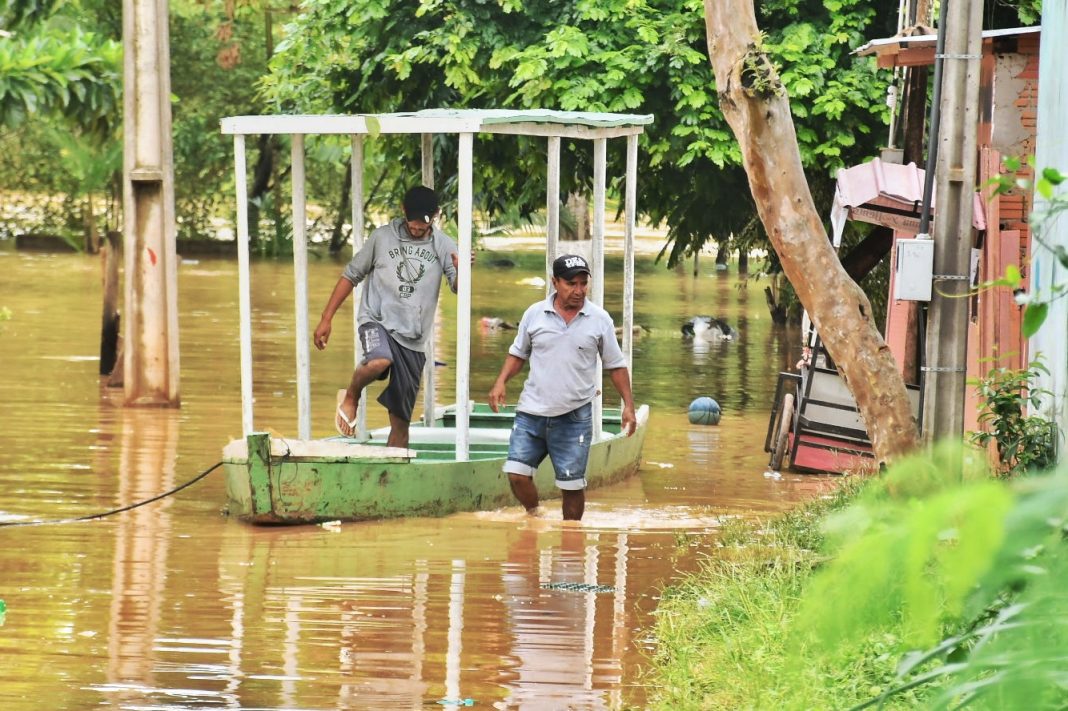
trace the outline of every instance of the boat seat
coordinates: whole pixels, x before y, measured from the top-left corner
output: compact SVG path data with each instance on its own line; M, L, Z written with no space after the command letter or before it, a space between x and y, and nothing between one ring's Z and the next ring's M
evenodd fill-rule
M455 444L457 439L457 429L453 427L422 427L412 426L409 431L409 444L414 447L423 444ZM470 428L469 433L469 442L470 446L489 445L502 445L507 447L511 432L511 428ZM373 430L370 434L370 443L385 442L389 434L389 427ZM603 431L601 440L611 438L617 435L611 432Z
M348 441L338 438L319 440L301 440L271 436L271 457L327 458L325 459L411 459L416 458L417 452L409 449ZM223 449L223 458L227 461L248 461L247 439L234 439Z
M455 444L457 437L457 427L422 427L412 426L409 430L409 445L428 444ZM500 444L508 446L511 428L470 428L469 433L469 444L474 445L487 445ZM370 434L370 442L384 442L389 434L389 427L373 430Z

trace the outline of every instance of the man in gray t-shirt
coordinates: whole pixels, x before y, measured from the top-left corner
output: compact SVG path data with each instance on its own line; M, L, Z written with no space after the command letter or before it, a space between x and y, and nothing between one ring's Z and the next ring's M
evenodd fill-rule
M564 255L553 261L553 294L528 308L519 325L517 334L498 377L489 394L489 406L496 412L505 402L506 384L529 360L530 372L518 401L515 423L510 438L508 458L504 465L514 495L530 514L537 511L539 499L533 476L545 456L550 456L563 497L562 507L564 520L580 520L583 514L586 465L593 434L591 402L597 393L596 370L598 357L623 401L622 430L630 436L636 424L629 374L609 314L586 298L590 275L589 265L581 255Z
M334 423L342 436L352 436L355 431L358 400L364 387L377 379L391 378L378 400L389 412L391 431L387 442L389 446L406 447L409 439L409 427L424 364L426 340L430 336L443 275L454 293L457 288L458 254L455 242L432 225L439 212L437 194L429 188L418 185L405 194L402 204L404 215L375 230L346 267L330 296L314 335L314 344L319 351L325 348L330 336L332 317L357 284L364 283L363 297L357 315L358 329L363 355L347 389L339 391Z

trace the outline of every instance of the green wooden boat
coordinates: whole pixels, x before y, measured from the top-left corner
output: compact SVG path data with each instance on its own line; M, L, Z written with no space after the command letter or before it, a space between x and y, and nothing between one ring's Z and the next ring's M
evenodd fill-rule
M506 476L500 471L507 454L513 409L495 413L479 403L471 414L471 444L468 461L456 461L454 408L446 408L433 427L411 426L410 450L384 446L388 430L375 430L368 442L338 437L309 443L257 433L231 443L223 452L230 514L249 522L265 524L312 523L336 520L362 520L409 516L440 516L462 511L489 510L516 505ZM591 446L587 476L590 489L619 481L637 471L646 430L648 407L643 405L637 414L638 429L629 437L620 434L619 410L604 412L604 437ZM542 498L559 498L550 461L546 460L534 477Z
M515 410L494 413L486 406L469 401L471 319L471 254L473 223L473 138L482 133L539 136L547 139L546 275L561 252L558 240L561 140L593 142L593 222L589 253L592 270L590 301L603 305L606 177L606 141L617 137L626 139L622 349L629 367L632 362L636 188L638 138L653 116L542 110L431 110L410 113L334 116L273 115L223 118L222 133L234 136L241 359L242 437L224 448L229 513L250 522L279 524L439 515L516 505L506 477L502 472ZM433 188L434 134L455 134L458 147L456 222L459 255L455 354L456 392L453 407L439 408L435 399L433 337L428 344L423 422L411 426L409 448L386 447L387 430L367 432L364 397L357 413L357 437L311 440L311 416L304 141L307 135L347 135L351 138L353 250L363 245L364 211L363 140L382 134L420 134L422 143L423 184ZM288 136L291 145L292 213L294 268L297 414L298 430L296 439L269 436L254 425L246 136L266 134ZM600 394L593 401L594 440L586 473L590 489L620 480L638 470L649 414L647 405L637 409L637 430L629 437L620 433L620 411L604 410ZM547 498L559 495L548 459L534 477L541 495ZM359 293L353 293L353 307L358 309ZM568 243L566 251L575 251L576 243Z

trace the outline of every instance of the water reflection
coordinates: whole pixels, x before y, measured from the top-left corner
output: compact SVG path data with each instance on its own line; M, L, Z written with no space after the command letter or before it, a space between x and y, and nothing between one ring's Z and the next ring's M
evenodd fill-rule
M545 521L528 521L516 529L511 522L469 522L496 545L480 547L489 557L474 557L444 537L427 541L435 557L393 562L370 551L383 542L375 535L365 542L358 525L345 525L338 534L315 531L281 536L237 527L231 534L245 542L226 549L247 554L227 557L220 568L221 598L229 604L234 646L229 650L229 684L224 693L250 705L274 696L287 708L307 699L312 684L326 696L336 690L330 705L339 708L419 707L430 702L458 709L467 700L504 709L571 708L619 708L624 700L624 658L633 653L631 636L636 616L628 607L629 533L595 532ZM278 653L273 672L261 662L246 663L245 647L262 650L269 640ZM306 560L312 550L318 551L314 564L305 563L291 575L275 574L276 569L290 570L292 554ZM569 583L612 589L609 593L563 589ZM362 571L358 577L343 574L356 566ZM331 552L322 558L323 544L329 540Z
M155 685L153 663L161 613L168 582L168 556L172 540L170 511L174 501L165 499L157 504L138 508L124 514L115 527L108 634L107 682L119 701L140 696L140 686L151 688ZM178 412L172 409L119 408L120 446L119 478L116 507L124 507L153 497L174 487L178 437Z
M828 480L801 476L764 477L767 455L761 452L776 372L796 362L796 338L772 327L761 299L740 288L736 278L665 271L647 257L639 260L635 321L648 330L635 344L635 394L653 410L641 472L618 485L592 492L581 527L563 526L556 506L545 521L529 521L518 508L432 519L346 524L336 531L315 527L261 530L222 518L225 490L221 477L211 477L172 498L102 520L59 527L0 528L0 596L9 607L0 640L0 709L55 709L298 708L415 708L466 701L501 708L640 708L645 698L638 681L658 592L707 554L723 517L780 510L822 490ZM15 318L0 325L0 356L6 369L0 404L0 518L68 518L123 506L181 484L218 460L221 446L239 432L235 264L210 259L179 270L183 340L182 410L129 410L113 405L96 374L99 316L99 265L86 257L4 255L0 293ZM266 261L253 265L256 420L284 435L296 429L291 266ZM517 254L508 270L479 259L473 278L476 323L483 315L515 322L544 289L528 283L544 265L540 255ZM334 389L351 371L351 354L341 347L312 356L313 435L329 434ZM511 332L490 329L472 335L472 394L484 398L512 339ZM702 350L683 339L678 328L685 319L706 312L738 325L740 340ZM445 296L437 346L439 399L452 398L455 298ZM690 425L685 406L701 394L717 398L724 410L718 427ZM312 261L308 288L325 293L336 282L337 263ZM605 289L608 308L619 312L620 285L610 280ZM351 323L337 318L336 343L351 341ZM564 583L612 588L606 592L560 589ZM59 271L70 288L44 290ZM369 425L385 425L380 408L371 408Z

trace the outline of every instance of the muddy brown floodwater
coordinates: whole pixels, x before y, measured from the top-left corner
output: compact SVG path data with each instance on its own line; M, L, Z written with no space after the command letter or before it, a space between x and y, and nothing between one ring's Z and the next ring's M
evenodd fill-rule
M530 520L516 507L494 512L317 527L258 528L226 518L222 473L156 503L92 522L0 529L0 597L8 607L0 635L0 709L359 709L444 707L608 709L642 707L647 696L642 670L654 644L649 631L661 591L714 551L715 533L724 517L777 512L828 488L828 479L767 474L763 443L777 372L796 360L796 336L771 328L759 282L745 288L734 274L673 272L643 256L637 266L636 322L647 329L634 346L636 400L653 408L640 472L622 484L591 492L581 526L562 526L556 501L546 519ZM13 316L0 324L0 520L75 518L140 501L188 480L220 459L222 445L240 433L236 263L224 260L186 260L180 267L181 409L122 409L121 394L99 387L100 263L91 257L0 252L0 302ZM258 261L252 271L257 426L295 435L296 412L291 265ZM513 333L477 329L481 316L517 321L525 307L542 296L540 253L481 254L473 272L472 397L485 399ZM351 320L338 317L330 349L312 354L313 436L332 433L333 394L349 377ZM680 323L697 313L723 317L742 333L737 343L695 344L681 337ZM439 333L439 403L452 393L455 297L444 295ZM341 269L331 260L312 260L310 271L312 324ZM689 425L686 405L699 395L713 396L724 409L719 426ZM607 306L620 321L620 258L608 256ZM381 407L370 408L370 425L386 425Z

